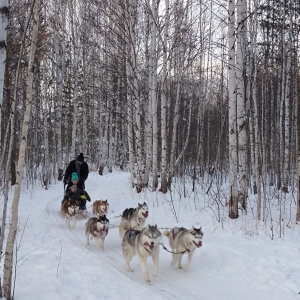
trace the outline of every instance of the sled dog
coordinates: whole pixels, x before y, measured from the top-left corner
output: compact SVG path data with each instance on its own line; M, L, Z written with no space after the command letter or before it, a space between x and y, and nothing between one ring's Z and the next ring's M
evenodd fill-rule
M108 211L109 204L107 200L107 199L105 200L97 200L93 203L92 207L93 213L97 217L106 215Z
M105 215L97 217L93 217L88 220L85 225L85 234L87 238L87 245L89 245L89 240L94 238L99 241L98 242L100 249L104 250L104 245L105 237L106 237L108 233L108 229L109 221L106 217L106 215Z
M123 212L121 219L121 222L119 226L119 234L122 239L126 231L130 229L141 230L144 228L145 223L146 219L148 216L148 207L146 203L144 201L143 205L138 203L138 207L134 208L126 208Z
M203 233L201 227L198 229L193 227L189 230L183 227L177 228L179 227L173 227L170 231L166 230L162 233L169 238L169 244L173 252L171 265L173 266L178 263L178 268L186 271L190 268L191 262L195 249L202 246L202 241ZM188 253L188 261L186 265L182 268L182 257L184 253Z
M77 216L79 211L79 202L75 200L68 199L63 201L61 207L61 212L64 217L65 217L68 228L75 228L77 220ZM72 223L74 224L71 224Z
M124 236L122 240L122 247L123 255L125 260L125 264L126 270L131 272L134 270L130 267L129 263L132 259L135 254L139 257L140 267L144 277L145 281L149 283L150 279L147 266L147 259L150 255L152 257L153 265L153 276L156 277L157 275L159 263L159 245L161 241L162 237L161 232L158 230L157 225L152 226L150 225L141 230L130 229L126 231Z

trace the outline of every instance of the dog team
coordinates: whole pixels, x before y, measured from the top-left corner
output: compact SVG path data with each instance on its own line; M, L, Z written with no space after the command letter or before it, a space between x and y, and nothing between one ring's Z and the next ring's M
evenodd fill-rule
M153 269L152 273L155 278L157 276L159 261L159 249L162 239L162 234L168 238L172 256L171 266L177 265L179 269L188 270L190 266L195 249L201 247L203 234L202 229L193 227L190 230L183 227L175 227L169 230L166 230L161 233L157 226L145 225L149 210L145 202L139 205L135 208L128 208L124 210L121 217L121 221L119 225L119 234L122 240L122 250L125 263L125 267L127 271L132 272L133 270L129 263L136 254L139 258L139 263L145 281L150 283L150 279L147 264L147 258L151 256L153 263ZM90 218L85 225L85 233L87 240L86 244L89 245L90 240L93 238L98 241L100 249L104 250L104 242L108 232L109 221L106 216L108 211L109 205L108 200L96 200L92 206L93 213L95 217ZM77 215L80 213L80 203L70 199L62 202L61 211L66 220L68 228L75 228ZM183 267L182 263L182 258L184 253L188 253L188 261Z

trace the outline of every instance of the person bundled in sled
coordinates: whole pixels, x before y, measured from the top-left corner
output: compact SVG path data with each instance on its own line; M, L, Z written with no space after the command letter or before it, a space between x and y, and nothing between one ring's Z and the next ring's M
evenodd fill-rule
M71 186L75 185L77 186L79 190L83 190L84 189L84 185L79 180L78 176L76 172L73 172L71 176L71 180L72 181L68 182L67 187L65 193L67 193L69 191Z
M71 161L66 169L64 176L64 180L63 181L65 185L70 184L71 187L71 183L72 179L71 177L74 172L77 173L78 179L78 184L77 184L80 188L85 189L85 182L88 177L89 173L89 169L88 165L84 160L83 152L79 154L76 159Z
M69 190L64 197L63 201L70 199L73 200L79 201L80 205L79 209L82 210L86 210L86 201L91 201L91 199L89 195L86 191L82 189L78 189L77 185L72 185Z

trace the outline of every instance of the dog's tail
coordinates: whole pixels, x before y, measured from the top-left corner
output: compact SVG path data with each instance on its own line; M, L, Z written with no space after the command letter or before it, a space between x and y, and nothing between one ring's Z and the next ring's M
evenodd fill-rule
M119 226L119 234L122 239L123 239L123 237L125 236L126 230L127 232L130 228L130 223L126 220L122 220Z
M164 232L163 230L163 235L167 236L165 237L170 237L171 232L167 230L165 230Z

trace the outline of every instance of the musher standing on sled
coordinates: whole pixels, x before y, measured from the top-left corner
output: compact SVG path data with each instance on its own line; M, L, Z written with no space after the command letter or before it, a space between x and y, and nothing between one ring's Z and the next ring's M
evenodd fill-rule
M84 161L84 158L83 153L80 153L76 160L72 160L69 164L65 172L63 181L65 185L70 184L71 180L72 180L71 175L72 173L76 172L78 176L79 181L78 182L78 186L82 187L82 189L85 189L85 180L88 178L89 170L88 164Z

